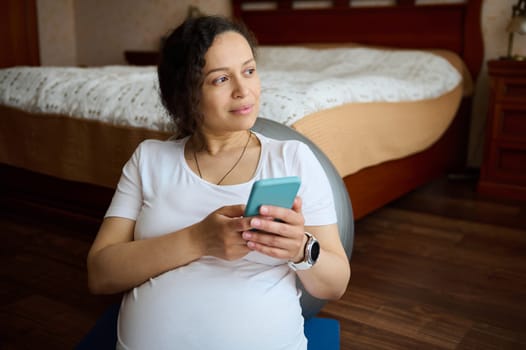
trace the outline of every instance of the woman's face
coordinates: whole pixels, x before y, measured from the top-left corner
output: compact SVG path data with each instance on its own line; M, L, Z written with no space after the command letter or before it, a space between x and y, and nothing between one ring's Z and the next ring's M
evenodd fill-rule
M203 80L201 104L201 110L204 116L203 131L218 133L246 130L253 126L257 117L259 109L260 81L256 69L256 63L251 48L245 38L237 32L228 31L218 35L205 55L205 65L203 69Z

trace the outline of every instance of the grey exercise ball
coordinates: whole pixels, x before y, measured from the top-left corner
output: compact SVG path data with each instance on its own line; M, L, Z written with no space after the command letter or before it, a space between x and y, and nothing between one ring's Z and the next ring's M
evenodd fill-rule
M348 258L351 259L354 237L354 222L351 202L346 188L342 179L331 162L323 152L310 140L295 130L285 125L269 119L262 118L258 118L252 129L270 138L281 140L287 140L292 139L301 141L309 146L318 159L325 171L331 186L333 194L337 216L340 236ZM315 298L308 294L300 284L302 291L301 303L304 317L309 318L314 316L319 312L327 301Z

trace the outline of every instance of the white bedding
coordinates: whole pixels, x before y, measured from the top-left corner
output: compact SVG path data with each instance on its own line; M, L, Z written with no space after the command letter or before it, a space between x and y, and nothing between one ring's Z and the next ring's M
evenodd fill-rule
M258 69L262 83L262 91L260 115L290 126L305 116L326 109L353 102L383 102L414 101L438 97L454 89L462 79L459 73L448 61L439 56L427 52L402 50L384 50L364 48L345 48L317 50L298 47L260 47L258 53ZM0 104L18 108L34 113L58 114L99 120L117 124L170 132L171 123L162 106L159 98L155 67L107 66L98 68L32 67L19 67L0 69Z

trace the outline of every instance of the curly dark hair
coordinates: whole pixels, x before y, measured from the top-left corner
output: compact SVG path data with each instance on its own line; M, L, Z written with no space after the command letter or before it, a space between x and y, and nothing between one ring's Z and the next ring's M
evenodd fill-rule
M189 18L167 36L162 45L160 52L160 59L157 69L161 99L164 106L174 121L176 128L176 137L181 138L195 133L202 122L203 116L200 110L201 92L203 81L203 68L205 64L205 55L212 44L216 36L228 31L234 31L244 36L251 48L254 55L257 44L255 37L242 23L233 21L219 16L204 16L193 18Z

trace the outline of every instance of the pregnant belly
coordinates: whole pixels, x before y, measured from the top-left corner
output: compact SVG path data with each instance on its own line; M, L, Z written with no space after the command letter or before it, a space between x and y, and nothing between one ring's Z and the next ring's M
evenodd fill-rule
M287 266L272 266L241 260L234 262L228 262L210 257L202 259L187 266L170 271L150 280L129 292L124 296L119 317L118 332L120 348L136 349L302 349L305 341L303 334L303 320L297 290L295 286L295 275L290 272Z

